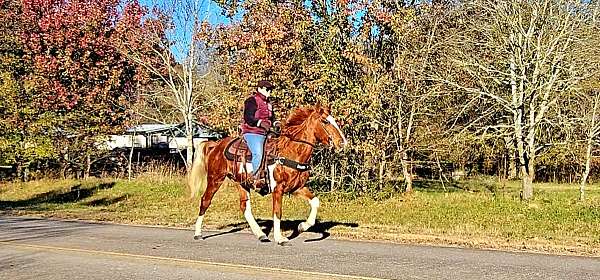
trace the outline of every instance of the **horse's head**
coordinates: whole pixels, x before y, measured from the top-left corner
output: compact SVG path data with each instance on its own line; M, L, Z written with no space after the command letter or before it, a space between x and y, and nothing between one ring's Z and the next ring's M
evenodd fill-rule
M347 145L347 141L344 135L336 121L334 117L330 113L330 108L318 104L314 106L314 110L311 116L312 119L313 117L312 126L316 140L319 143L326 145L334 146L335 148L340 149Z

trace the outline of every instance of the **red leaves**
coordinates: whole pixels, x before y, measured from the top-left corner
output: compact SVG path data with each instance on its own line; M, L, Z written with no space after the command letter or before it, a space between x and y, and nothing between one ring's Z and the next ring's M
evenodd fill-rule
M43 108L76 114L80 111L86 113L79 115L89 116L89 119L77 119L79 123L67 124L75 126L97 126L102 116L114 114L125 114L128 105L121 96L133 94L132 79L135 74L135 69L118 50L113 43L119 34L116 30L118 0L23 0L23 12L21 20L24 26L21 36L27 58L33 62L33 69L28 80L34 81L35 101ZM110 123L110 119L105 120Z

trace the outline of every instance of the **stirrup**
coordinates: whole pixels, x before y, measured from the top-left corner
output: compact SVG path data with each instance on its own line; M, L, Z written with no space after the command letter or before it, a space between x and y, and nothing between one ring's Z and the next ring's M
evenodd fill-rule
M269 186L265 184L264 186L258 189L257 188L257 193L261 195L261 196L265 196L269 194L270 193L271 193L270 187Z
M264 196L270 193L270 189L269 185L265 176L260 176L259 174L258 178L253 176L252 179L252 183L251 183L254 190L262 196Z
M253 176L250 176L244 180L240 183L244 189L249 190L255 189L257 191L263 187L261 186L267 186L266 182L264 178L257 178Z

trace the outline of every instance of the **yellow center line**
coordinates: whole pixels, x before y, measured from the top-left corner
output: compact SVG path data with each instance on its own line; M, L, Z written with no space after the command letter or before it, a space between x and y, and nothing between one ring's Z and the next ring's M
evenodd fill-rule
M16 247L39 249L39 250L60 251L84 253L90 254L114 256L141 259L177 262L191 264L240 269L248 269L258 271L271 272L288 273L297 275L299 274L323 278L359 279L364 280L387 280L384 278L378 278L358 276L320 272L315 272L278 268L261 267L257 266L207 261L184 259L165 257L125 253L74 248L69 248L41 245L27 244L8 241L0 240L0 244Z

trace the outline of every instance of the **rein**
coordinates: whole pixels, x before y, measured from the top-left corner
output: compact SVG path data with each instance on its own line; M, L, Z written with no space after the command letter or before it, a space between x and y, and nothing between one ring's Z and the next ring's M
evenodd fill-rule
M295 139L287 135L283 135L290 139L290 141L303 144L308 145L314 149L316 145L313 143L307 142L309 141ZM321 125L326 133L328 137L328 138L330 142L333 138L331 134L325 128L323 123L321 123ZM278 136L282 134L276 133L274 133Z
M275 158L275 162L279 164L283 165L302 172L310 170L310 161L312 157L312 152L310 156L306 163L302 163L283 157L279 157ZM295 139L287 135L282 135L288 138L292 142L300 143L309 146L313 149L315 149L316 144L303 140ZM323 128L327 134L330 142L333 137L325 128L323 122L319 123ZM274 133L275 135L280 136L280 133Z
M315 144L311 143L307 141L301 140L291 139L293 138L288 137L292 143L293 142L294 142L303 144L308 145L314 149L315 148Z

